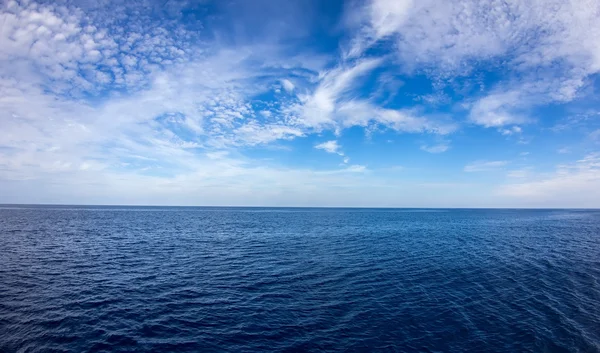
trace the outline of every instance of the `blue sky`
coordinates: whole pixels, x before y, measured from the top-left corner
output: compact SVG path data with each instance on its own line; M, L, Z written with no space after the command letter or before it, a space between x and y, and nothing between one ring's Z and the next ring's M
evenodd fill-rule
M374 0L368 1L129 1L10 1L0 3L0 203L15 203L423 207L600 207L600 5L599 0L447 1Z

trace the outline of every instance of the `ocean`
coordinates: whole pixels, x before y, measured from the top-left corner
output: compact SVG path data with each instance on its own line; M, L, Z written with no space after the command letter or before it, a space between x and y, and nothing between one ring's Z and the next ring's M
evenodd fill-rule
M384 209L147 207L17 206L0 206L0 352L487 352L600 352L600 210Z

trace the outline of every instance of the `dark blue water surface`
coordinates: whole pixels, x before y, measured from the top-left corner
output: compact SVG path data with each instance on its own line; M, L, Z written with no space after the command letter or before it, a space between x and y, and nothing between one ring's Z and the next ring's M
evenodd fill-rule
M435 351L444 352L600 352L600 210L450 210L203 208L157 208L2 206L0 210L0 352L315 352L324 351L373 352Z

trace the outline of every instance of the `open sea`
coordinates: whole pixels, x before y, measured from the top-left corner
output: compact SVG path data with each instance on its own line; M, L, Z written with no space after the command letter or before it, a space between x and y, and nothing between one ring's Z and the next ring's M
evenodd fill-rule
M600 210L345 209L271 208L17 206L0 206L0 352L437 352L600 352Z

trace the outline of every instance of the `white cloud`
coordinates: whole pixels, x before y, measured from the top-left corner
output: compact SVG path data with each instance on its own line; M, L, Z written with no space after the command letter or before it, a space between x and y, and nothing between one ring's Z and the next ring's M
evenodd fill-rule
M344 154L340 151L341 147L337 142L336 140L331 140L315 145L316 150L317 149L321 149L329 153L330 153L342 155Z
M303 137L329 124L351 127L351 121L341 122L336 107L353 88L354 81L380 64L380 59L368 60L316 74L313 69L319 66L312 60L278 59L278 50L264 46L230 49L221 47L191 48L183 39L187 34L178 30L147 33L136 23L125 31L115 30L113 24L100 21L75 8L12 5L1 13L6 24L0 40L7 45L1 46L0 115L2 126L0 133L0 178L13 181L37 180L40 185L58 180L70 181L77 185L90 183L120 190L127 186L114 180L127 180L127 185L144 185L159 194L173 187L172 182L205 177L208 172L226 179L231 175L242 177L247 173L255 173L255 181L271 179L246 163L245 158L231 159L229 152L235 148ZM251 105L252 97L268 90L286 70L294 73L295 80L317 81L317 87L300 101L293 97L256 112ZM84 93L92 93L103 89L121 91L90 103L79 97ZM41 29L38 34L27 34L20 29L35 24L39 30L41 19L49 21L50 34ZM381 122L400 126L400 119L393 112L381 111ZM366 172L366 167L354 165L333 173ZM424 123L425 127L406 129L414 132L437 131L435 124ZM308 114L312 108L325 113L322 123L319 116ZM288 80L281 81L284 88L296 90ZM164 177L148 176L158 170L168 174ZM293 114L288 107L299 106L301 114ZM25 50L35 42L40 48L35 50ZM278 174L277 168L270 168L268 173ZM309 61L311 69L300 66ZM241 182L227 179L233 185ZM51 82L53 89L46 89Z
M250 122L235 130L235 135L241 144L249 144L253 145L258 144L264 144L278 140L287 140L299 137L304 136L304 132L301 130L296 128L278 124L273 124L261 126L255 122Z
M346 129L359 126L369 134L390 129L399 133L446 135L460 129L454 113L465 108L469 123L496 129L502 134L519 136L523 125L535 121L529 115L533 107L551 102L569 102L582 92L590 75L599 71L597 3L592 0L585 9L579 1L549 4L540 0L530 4L465 1L442 3L430 1L370 1L365 24L340 62L332 62L332 56L306 52L289 56L290 48L278 42L244 44L234 40L208 40L203 26L190 19L180 23L184 5L125 2L108 2L60 2L10 1L0 4L0 158L0 202L24 200L23 195L29 195L29 202L68 202L165 203L215 202L254 204L316 204L370 203L374 205L392 204L408 193L418 200L430 190L405 180L398 184L361 165L352 165L336 140L322 142L314 147L343 157L343 164L326 169L284 168L276 158L251 159L245 148L290 148L292 140L328 131L340 139ZM436 88L482 63L513 70L500 84L481 88L476 97L469 96L446 115L429 113L450 101ZM433 79L434 92L416 97L400 89L398 74L415 70ZM507 161L478 161L463 167L468 172L504 169ZM420 148L431 153L444 153L450 146L441 139ZM571 179L582 176L582 169L564 169ZM506 175L513 178L526 176L522 170L510 170ZM281 93L271 100L263 98L275 89ZM233 49L221 43L237 42ZM527 181L536 175L530 170Z
M600 154L593 153L571 164L557 166L555 173L537 175L535 179L520 183L512 183L501 186L498 190L498 195L509 197L523 205L531 207L598 207L598 200L600 200Z
M507 128L503 128L499 129L499 132L503 135L509 135L518 134L522 133L522 128L518 126L514 126Z
M202 159L187 150L191 148L217 148L268 143L280 139L288 139L305 135L302 130L287 125L284 121L258 122L248 104L248 97L261 91L263 86L257 80L247 86L240 85L240 81L253 79L258 73L241 63L243 59L226 50L213 56L199 57L197 61L180 64L153 75L148 88L125 96L109 99L102 104L93 106L84 102L43 90L38 81L21 75L18 79L0 79L0 118L3 122L0 131L0 146L8 151L1 158L8 161L7 167L13 178L40 177L46 172L66 171L91 159L96 159L116 170L125 164L131 169L148 167L138 158L136 164L128 161L134 155L168 164L171 169L189 169ZM34 73L25 73L35 79Z
M321 73L319 85L311 95L307 96L301 97L302 105L298 107L301 119L300 123L312 127L330 126L335 125L335 113L338 107L339 101L343 99L346 92L353 89L353 85L357 79L375 68L381 63L381 59L367 59L359 62L353 66L349 67L338 67L329 71Z
M365 166L361 165L352 165L345 169L345 170L349 172L360 173L367 171L367 169Z
M443 144L431 145L422 145L420 149L429 153L442 153L447 151L450 147L448 144L442 143Z
M0 11L4 25L0 41L0 85L3 128L0 134L2 147L10 149L11 168L18 171L23 177L41 172L34 165L56 171L55 165L80 165L91 158L101 159L108 166L137 166L125 160L135 155L184 167L196 157L188 150L198 148L219 149L238 146L264 144L301 137L327 127L339 130L354 124L367 125L370 120L358 119L347 111L346 95L355 89L355 81L381 64L381 59L367 59L319 73L313 72L326 61L295 57L278 60L278 49L266 46L229 48L191 46L195 34L180 27L165 29L159 19L146 17L148 9L111 4L108 9L89 3L90 8L19 3L9 2ZM286 70L294 73L295 80L317 81L317 86L298 100L294 97L256 113L251 105L252 98L279 80L283 88L290 92L297 89L290 80L275 78ZM446 133L449 129L423 118L363 105L377 113L374 121L392 126L399 131ZM130 12L139 13L123 29L115 17L129 18ZM80 97L84 94L105 95L91 104ZM144 22L152 19L153 29L148 31ZM45 165L42 160L56 160L58 164Z
M526 122L527 118L514 111L515 107L522 106L522 100L521 93L517 91L504 92L491 94L476 101L470 109L469 117L472 122L487 127L501 127L507 125L520 124Z
M156 72L167 63L176 63L186 59L193 53L190 43L195 33L186 31L182 28L168 31L155 22L152 26L143 25L145 8L136 8L137 16L132 17L115 27L111 20L102 17L106 10L85 12L75 6L67 5L39 4L35 2L23 2L19 3L11 1L0 8L0 20L3 24L3 29L0 34L0 58L3 74L27 71L36 72L40 79L51 80L53 84L45 86L47 90L63 94L81 95L84 93L123 89L136 90L147 84L152 72ZM115 17L122 9L123 5L113 3L107 5Z
M366 127L370 124L379 124L400 132L446 134L453 132L457 127L448 117L429 117L421 116L417 109L396 110L383 108L371 102L366 98L362 99L358 98L361 86L357 84L357 80L366 75L380 65L383 59L376 58L359 60L351 65L342 65L328 71L320 73L319 82L312 94L300 96L300 103L292 105L288 113L295 117L294 121L297 125L318 131L326 128L335 130L338 135L342 129L354 126L361 126Z
M372 0L366 4L367 9L358 9L367 17L355 46L350 51L359 54L379 40L393 38L396 42L398 54L406 63L433 64L442 69L460 70L466 61L491 59L509 52L515 53L514 64L524 69L534 66L550 64L562 58L573 66L584 67L591 73L600 69L600 52L594 38L600 33L600 25L597 20L600 9L598 1L573 1L569 2L540 0L507 2L466 0L441 3L433 0L418 1L408 0ZM572 85L577 86L577 79L571 79Z
M290 93L295 89L295 85L290 81L286 79L283 79L281 82L284 89L289 93Z
M212 160L224 159L225 158L229 156L229 151L214 151L216 152L212 152L206 153L206 157Z
M354 100L341 103L338 109L338 114L342 120L342 124L347 127L354 126L367 126L371 123L375 123L383 125L399 132L416 133L430 133L442 135L448 134L456 130L457 125L443 117L433 118L420 116L418 111L414 109L396 110L377 107L366 101L358 101Z
M512 178L527 178L530 174L531 176L531 169L530 167L526 167L524 168L507 171L507 177Z
M465 166L463 170L466 172L483 172L497 170L507 165L509 163L506 161L476 161Z
M578 0L565 2L560 0L506 1L463 0L442 2L431 0L418 1L410 0L371 0L362 8L355 9L350 15L362 20L346 56L350 58L366 56L367 50L383 42L394 42L399 63L404 70L421 70L438 82L469 73L484 63L492 67L507 69L505 76L492 92L483 92L482 97L469 105L469 121L487 127L499 127L524 124L533 120L527 117L528 109L551 102L570 102L580 95L589 77L600 72L600 50L596 40L600 35L600 0ZM358 21L348 21L354 24Z

